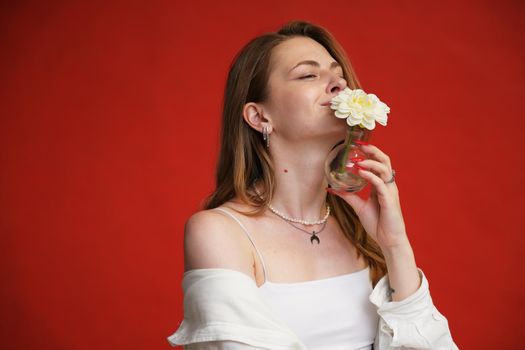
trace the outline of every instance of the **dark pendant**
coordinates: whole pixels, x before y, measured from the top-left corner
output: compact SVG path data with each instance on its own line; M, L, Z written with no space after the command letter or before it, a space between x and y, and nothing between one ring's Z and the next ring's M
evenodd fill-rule
M318 245L320 242L320 240L316 234L316 233L314 230L311 237L311 240L310 238L312 245L315 239L316 240Z

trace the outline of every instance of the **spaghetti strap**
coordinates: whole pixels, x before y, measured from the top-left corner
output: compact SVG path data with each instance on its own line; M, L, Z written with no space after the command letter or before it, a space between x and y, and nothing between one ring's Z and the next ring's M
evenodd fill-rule
M248 231L242 223L232 214L228 211L222 208L218 207L217 208L213 208L215 209L225 213L235 220L241 227L246 234L256 251L258 255L262 265L263 271L264 280L263 284L267 281L267 277L266 268L262 255L256 246Z

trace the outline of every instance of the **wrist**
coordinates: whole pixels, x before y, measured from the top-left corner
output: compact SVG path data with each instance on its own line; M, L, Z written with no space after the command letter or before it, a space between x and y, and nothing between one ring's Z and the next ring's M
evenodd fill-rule
M382 247L381 249L386 260L390 259L403 258L413 256L413 250L407 238L405 241L399 244L387 247Z
M392 247L384 251L385 260L387 267L389 281L389 285L392 291L390 295L393 301L400 301L413 294L421 285L421 277L419 273L415 259L414 253L410 245L399 245L401 246Z
M404 245L396 246L385 250L383 253L387 267L388 271L394 270L413 269L416 267L415 256L412 247L408 244Z

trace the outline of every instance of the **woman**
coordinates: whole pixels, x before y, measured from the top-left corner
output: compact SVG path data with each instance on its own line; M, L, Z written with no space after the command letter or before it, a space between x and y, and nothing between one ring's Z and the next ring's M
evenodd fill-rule
M360 161L360 175L371 183L372 189L369 199L363 199L354 193L340 193L328 188L324 175L324 162L331 149L345 138L346 120L335 118L329 101L346 87L359 88L359 83L342 49L326 30L309 22L295 21L284 26L277 32L256 37L239 52L230 69L224 97L222 143L217 170L216 189L208 199L205 209L190 217L185 227L184 319L177 332L167 339L173 345L184 345L188 349L385 349L405 347L420 349L457 349L451 337L447 321L432 304L425 275L417 266L406 232L390 157L374 144L362 146L371 159Z

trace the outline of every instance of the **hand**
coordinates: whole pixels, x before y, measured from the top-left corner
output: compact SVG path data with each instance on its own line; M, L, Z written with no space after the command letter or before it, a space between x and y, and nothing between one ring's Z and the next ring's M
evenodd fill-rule
M345 200L355 211L367 233L371 235L376 241L384 253L396 248L409 245L400 205L398 189L395 182L384 183L392 178L392 169L389 157L377 147L369 144L362 146L362 150L368 155L369 159L358 161L359 175L368 181L372 184L372 188L370 196L366 200L359 197L357 193L349 193L345 191L336 191L330 188L327 189L328 192L337 195Z

